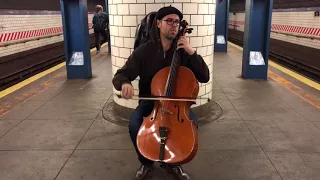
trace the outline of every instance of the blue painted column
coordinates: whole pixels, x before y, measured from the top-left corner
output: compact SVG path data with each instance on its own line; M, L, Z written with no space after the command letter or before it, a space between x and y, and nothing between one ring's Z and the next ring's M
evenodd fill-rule
M109 20L108 31L109 29L108 38L109 39L108 46L108 52L111 53L111 45L110 30L110 19L109 10L109 6L108 1L110 0L105 0L105 4L106 8L105 6L106 13L108 16Z
M273 4L273 0L246 0L246 4L244 36L243 54L242 71L242 77L248 79L267 79L268 66L269 50L270 33L271 25Z
M90 47L88 21L87 0L60 0L61 11L62 15L63 26L65 55L66 59L67 77L69 79L85 79L93 77L92 76L91 58Z
M227 52L227 48L228 32L229 12L229 8L230 0L217 0L216 3L216 7L215 26L215 31L214 48L214 52Z

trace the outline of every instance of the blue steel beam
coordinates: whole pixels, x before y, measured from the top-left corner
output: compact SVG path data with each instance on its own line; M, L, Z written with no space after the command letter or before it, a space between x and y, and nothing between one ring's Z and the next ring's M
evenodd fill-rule
M230 0L217 0L216 3L216 7L215 26L215 31L214 48L214 52L227 52L227 48L228 42L227 44L228 36L228 30L229 14L229 10Z
M272 15L273 4L273 0L246 0L245 20L243 52L242 71L242 77L246 79L267 79L268 66L269 50L270 35Z
M65 51L67 74L67 79L84 79L91 78L92 76L91 58L90 49L88 21L87 0L60 0L61 11L63 23L64 47Z
M108 52L111 53L111 45L110 30L110 23L107 28L108 28L108 33L109 31L108 36L109 41L108 44ZM106 8L105 6L106 14L108 15L109 21L110 22L109 7L108 0L105 0L105 4Z

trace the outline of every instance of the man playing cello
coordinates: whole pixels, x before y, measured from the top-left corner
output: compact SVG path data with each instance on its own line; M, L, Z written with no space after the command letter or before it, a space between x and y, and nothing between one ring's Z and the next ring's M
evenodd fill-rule
M179 63L180 66L184 66L190 69L194 74L197 80L202 83L205 83L209 81L209 69L203 59L192 47L185 36L181 36L178 40L176 39L179 29L180 23L183 18L182 12L175 8L170 6L159 9L152 27L151 34L151 39L146 43L141 45L135 49L122 68L117 71L113 79L113 84L116 90L121 91L122 97L127 98L131 98L134 94L134 89L130 82L139 77L139 96L147 97L151 96L151 92L150 87L153 76L160 70L165 67L170 66L174 51L174 45L176 44L178 48L184 48L184 53ZM154 102L140 100L138 106L132 116L129 123L129 133L133 144L136 150L141 165L136 174L136 179L141 179L145 177L150 170L154 162L147 159L140 153L136 143L138 131L143 121L143 117L149 116L154 106ZM187 173L183 171L180 166L170 166L170 170L181 178L184 179L190 179ZM190 118L197 126L197 121L194 113L191 110L190 114Z

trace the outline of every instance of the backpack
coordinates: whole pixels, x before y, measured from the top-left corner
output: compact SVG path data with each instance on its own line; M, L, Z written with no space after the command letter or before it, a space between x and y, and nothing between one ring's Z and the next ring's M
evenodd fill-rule
M96 21L94 27L94 29L98 31L102 31L106 29L106 24L105 17L104 13L97 13L96 16Z
M139 45L143 44L149 40L150 38L150 34L154 19L155 19L157 12L158 11L153 11L155 12L151 12L144 17L141 21L141 23L137 25L135 36L134 49L135 50Z

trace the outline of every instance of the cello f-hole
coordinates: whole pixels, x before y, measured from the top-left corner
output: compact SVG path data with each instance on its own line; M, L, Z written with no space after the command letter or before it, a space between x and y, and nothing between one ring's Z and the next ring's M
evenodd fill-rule
M156 119L156 117L157 117L160 105L159 103L158 105L154 116L149 119L152 120Z
M183 123L184 121L184 119L181 119L180 121L180 107L177 105L176 105L173 107L178 108L177 118L178 122Z

